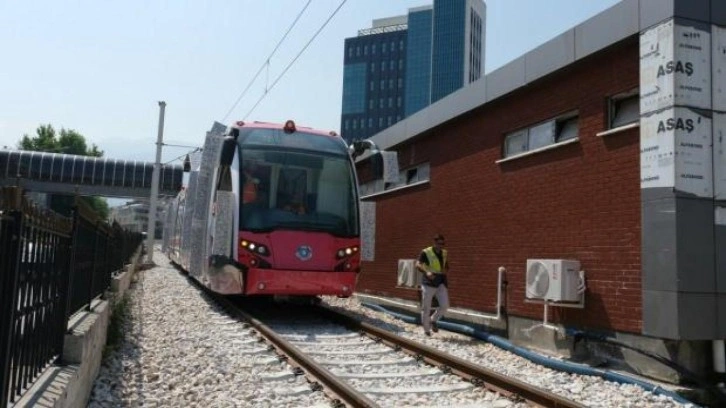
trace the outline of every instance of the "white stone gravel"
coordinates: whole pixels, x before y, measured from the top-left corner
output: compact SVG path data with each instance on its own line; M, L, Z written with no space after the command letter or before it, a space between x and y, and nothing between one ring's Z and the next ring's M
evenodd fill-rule
M442 329L431 337L424 336L421 326L407 323L392 316L363 306L354 298L342 299L335 297L324 297L324 302L333 308L355 314L369 323L385 329L394 331L399 335L446 351L451 354L496 371L548 390L591 407L649 407L658 408L691 406L681 404L668 397L657 395L635 385L620 384L604 380L600 377L572 374L556 371L534 363L517 355L488 343Z
M267 350L266 345L257 341L256 333L250 329L243 329L240 324L206 301L194 287L162 258L155 258L157 264L166 266L153 268L141 273L141 278L130 291L132 316L125 328L125 339L121 346L104 360L89 401L89 407L190 407L194 406L215 407L269 407L330 406L328 398L321 392L313 392L304 377L293 375L289 365L279 362L275 354Z
M210 303L187 280L171 267L165 257L158 255L155 259L158 266L142 273L130 292L132 317L125 327L125 339L118 349L105 358L91 395L88 407L170 407L175 406L232 407L299 407L330 406L330 401L322 392L313 391L304 377L293 375L289 365L280 362L251 329L246 329ZM323 301L331 306L363 317L370 323L388 329L394 329L398 334L446 351L470 361L560 394L592 407L675 407L681 405L666 397L658 396L633 385L622 385L606 381L601 378L562 373L541 366L489 344L443 330L430 338L423 335L420 326L409 324L388 315L361 306L357 300L326 297ZM404 398L392 395L389 404L383 399L375 398L385 406L424 406L423 400L409 394ZM441 402L440 406L467 406L466 393L448 395L451 400ZM485 407L514 406L510 401L493 398ZM372 367L368 371L375 373L378 368Z

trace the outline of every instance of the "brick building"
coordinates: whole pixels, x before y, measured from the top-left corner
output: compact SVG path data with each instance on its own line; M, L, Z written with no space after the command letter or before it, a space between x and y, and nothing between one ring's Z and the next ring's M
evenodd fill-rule
M625 0L460 90L372 137L380 148L398 152L399 181L372 179L366 159L358 163L365 223L372 220L364 239L364 261L358 288L361 300L415 310L419 292L400 285L397 267L402 259L413 259L438 231L445 235L451 259L449 288L452 310L449 317L495 329L517 343L568 355L576 352L574 341L543 324L545 305L526 296L527 259L571 259L579 261L588 283L583 302L571 307L549 307L548 323L608 336L660 354L693 371L709 374L719 363L713 359L726 336L726 160L724 151L726 127L726 3L714 0ZM616 352L592 344L588 352L616 357L637 372L678 383L680 373L623 349ZM498 267L506 268L502 287L501 315L497 316Z

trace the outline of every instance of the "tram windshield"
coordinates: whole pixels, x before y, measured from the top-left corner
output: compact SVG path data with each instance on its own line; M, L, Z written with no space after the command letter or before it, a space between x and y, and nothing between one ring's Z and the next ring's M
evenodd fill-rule
M312 139L312 143L298 140L301 146L307 144L318 150L259 143L246 143L241 137L240 196L240 229L253 232L269 232L275 230L287 230L324 232L343 237L358 236L359 232L355 183L351 162L344 144L334 139L318 135L295 133L292 137ZM266 132L281 132L270 129L254 129Z

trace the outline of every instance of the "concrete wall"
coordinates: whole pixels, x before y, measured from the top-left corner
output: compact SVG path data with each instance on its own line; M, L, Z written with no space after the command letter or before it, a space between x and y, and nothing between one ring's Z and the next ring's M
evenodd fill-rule
M127 266L126 270L112 280L112 287L107 300L101 300L94 303L91 311L78 313L69 321L68 332L65 338L63 356L65 366L54 366L44 372L31 389L13 406L18 407L74 408L87 406L93 384L99 372L104 348L106 343L107 332L112 310L116 302L122 299L130 284L132 276L138 268L135 262Z

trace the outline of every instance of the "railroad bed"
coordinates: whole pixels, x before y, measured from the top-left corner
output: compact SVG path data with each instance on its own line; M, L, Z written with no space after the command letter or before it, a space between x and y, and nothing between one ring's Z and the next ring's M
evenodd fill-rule
M121 346L107 357L92 391L89 407L142 406L146 407L187 406L228 407L249 406L331 406L331 400L277 354L249 327L230 317L173 268L164 256L156 256L157 267L145 271L131 292L131 318L124 329L126 337ZM368 396L382 406L452 406L513 407L522 405L404 355L396 353L369 339L322 323L305 334L293 324L277 321L270 324L276 331L284 333L293 344L323 360L331 371L366 391ZM587 406L600 407L674 407L680 405L665 397L655 395L636 386L611 383L600 378L567 374L547 369L488 344L442 330L431 338L424 336L419 326L407 324L361 306L354 301L331 298L325 301L335 309L344 310L363 318L371 324L432 347L442 349L455 356L554 392ZM341 359L344 351L359 351L362 358L355 360L348 355ZM421 387L421 393L402 392L407 387ZM393 369L400 376L382 377L383 372L390 374ZM377 355L380 361L372 362L367 359ZM387 358L396 364L382 364Z

